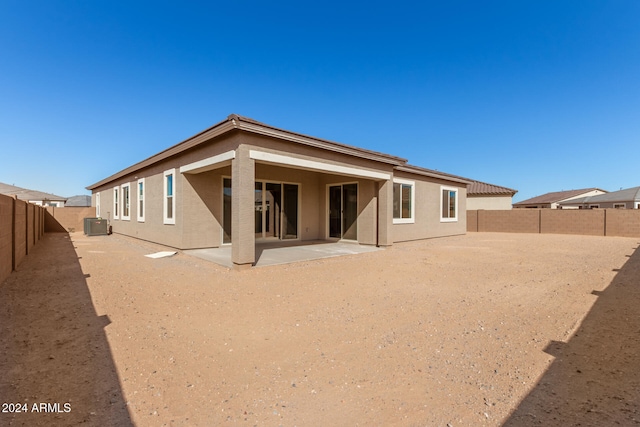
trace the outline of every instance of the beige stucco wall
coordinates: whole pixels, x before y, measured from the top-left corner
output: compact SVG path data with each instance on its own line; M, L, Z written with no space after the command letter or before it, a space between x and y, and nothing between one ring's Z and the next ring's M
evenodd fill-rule
M467 200L465 184L456 184L446 181L410 174L403 172L399 172L394 175L398 178L415 181L416 185L415 205L415 222L411 224L393 224L393 241L397 242L462 234L466 234L466 204ZM454 222L441 221L441 206L440 202L442 186L458 188L458 219Z
M223 177L232 177L231 161L224 163L209 171L196 173L179 173L179 167L233 150L241 150L246 154L252 150L361 169L394 175L392 165L359 158L258 135L240 132L231 132L210 144L205 144L119 179L95 190L93 197L95 205L95 193L100 191L101 217L110 219L114 232L182 249L216 247L222 243L223 205L222 185ZM255 181L294 183L299 185L299 240L328 239L328 189L331 184L358 183L358 214L357 231L359 243L375 245L382 239L382 244L401 241L466 233L466 185L458 184L404 172L395 175L416 182L416 216L414 224L393 224L385 207L389 224L378 222L386 220L378 214L378 192L383 186L383 181L323 171L307 170L256 160L255 165ZM163 224L163 192L164 170L176 169L174 181L176 205L175 224ZM440 221L441 185L458 188L458 220L454 222ZM113 219L113 187L130 182L130 220ZM145 221L137 221L137 180L145 177Z
M220 246L222 240L222 183L223 177L231 177L231 165L204 172L192 174L178 172L181 166L237 148L241 139L236 135L224 141L216 151L205 146L118 180L99 189L101 209L101 216L109 219L114 232L182 249ZM255 180L262 181L293 183L299 185L299 239L304 240L326 239L328 226L327 192L329 184L358 183L358 242L365 244L376 244L376 228L377 214L376 181L367 179L292 168L256 162L255 169ZM320 150L283 143L266 138L249 136L242 139L253 144L244 148L277 153L292 154L341 165L355 166L372 171L381 165L371 161L357 159L348 164L349 157L340 154L328 155ZM163 189L164 171L174 168L176 172L174 180L176 202L175 225L163 224ZM113 219L113 187L118 186L122 195L121 186L130 182L130 220L123 220L121 213L118 219ZM137 222L138 201L137 196L137 180L145 177L145 222ZM391 170L391 166L383 165L385 169ZM92 195L94 206L96 196Z
M512 196L487 196L477 197L467 196L467 210L508 210L512 209Z

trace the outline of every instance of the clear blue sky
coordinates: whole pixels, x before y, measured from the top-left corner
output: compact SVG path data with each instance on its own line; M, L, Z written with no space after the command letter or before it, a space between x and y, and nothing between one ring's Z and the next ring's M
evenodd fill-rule
M612 190L640 185L640 0L512 1L333 2L267 1L222 2L2 0L0 8L0 182L66 196L88 193L85 187L189 137L235 113L293 131L400 156L417 165L517 189L516 201L551 191L596 187Z

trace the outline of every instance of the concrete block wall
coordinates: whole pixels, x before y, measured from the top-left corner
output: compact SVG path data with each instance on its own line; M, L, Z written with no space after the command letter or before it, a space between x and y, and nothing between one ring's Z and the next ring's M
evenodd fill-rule
M28 247L27 246L27 202L15 200L14 209L14 232L13 236L14 248L14 269L19 265L27 254Z
M0 283L3 282L6 277L8 277L13 270L13 199L6 196L0 195Z
M605 210L598 209L584 210L570 210L540 209L540 215L541 233L558 234L592 235L601 236L605 235L604 221L605 215Z
M610 236L631 237L640 237L640 209L606 209L606 235Z
M91 217L96 217L96 207L57 207L47 206L46 211L49 217L45 228L47 232L82 232L84 229L84 218Z
M44 208L4 195L0 195L0 283L4 281L18 266L44 235Z
M640 209L602 209L580 210L530 209L515 209L498 211L486 210L475 210L467 211L467 231L472 232L504 232L587 235L604 236L640 237Z
M478 230L478 210L467 210L467 231L470 232L477 232Z
M470 211L470 216L475 212L477 216L476 223L476 231L499 232L532 233L540 233L540 225L539 210L525 209L518 210L484 210Z

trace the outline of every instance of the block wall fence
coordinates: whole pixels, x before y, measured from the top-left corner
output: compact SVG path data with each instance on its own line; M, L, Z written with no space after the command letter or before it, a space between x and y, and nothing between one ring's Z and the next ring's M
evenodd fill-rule
M47 214L45 217L45 232L81 232L84 228L84 218L92 218L96 216L96 207L77 207L73 206L69 207L57 207L47 206L46 209Z
M571 234L602 236L640 237L640 209L606 209L572 210L540 209L514 209L512 210L473 210L467 211L467 232L503 232L526 233Z
M35 244L43 237L45 230L45 218L46 212L44 208L6 195L0 195L0 284L4 281L17 267L32 250Z

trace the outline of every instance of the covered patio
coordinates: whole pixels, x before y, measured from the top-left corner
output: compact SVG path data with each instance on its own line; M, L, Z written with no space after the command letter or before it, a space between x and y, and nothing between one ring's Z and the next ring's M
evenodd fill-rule
M333 257L358 254L384 250L383 248L369 245L361 245L356 243L324 240L302 241L292 241L256 242L255 248L256 260L254 266L258 267L314 260ZM230 245L213 248L183 250L184 254L200 258L233 269L232 254L232 249Z

